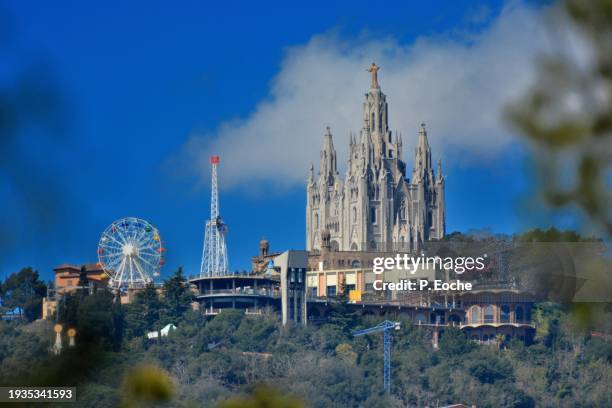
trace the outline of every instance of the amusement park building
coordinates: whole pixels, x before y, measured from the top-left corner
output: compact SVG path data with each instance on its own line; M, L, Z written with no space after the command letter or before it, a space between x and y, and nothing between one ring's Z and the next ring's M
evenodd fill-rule
M306 251L296 251L290 250L269 258L266 269L255 273L246 274L240 273L217 276L196 277L189 280L197 289L196 299L204 315L216 315L227 309L235 309L244 310L246 314L258 315L264 313L268 310L280 310L283 324L291 321L305 325L307 320L306 293L306 274L308 258Z

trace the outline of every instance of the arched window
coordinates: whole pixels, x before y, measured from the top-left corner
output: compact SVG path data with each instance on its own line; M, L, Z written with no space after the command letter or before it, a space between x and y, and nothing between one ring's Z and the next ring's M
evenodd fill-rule
M500 310L500 322L503 323L509 323L510 321L510 309L508 305L502 305L501 309Z
M352 216L353 223L356 223L357 221L357 211L356 207L353 207Z
M318 214L315 214L315 229L318 229L319 227L319 219Z
M493 306L489 305L484 308L484 322L487 323L493 323L494 321L494 310Z
M517 306L515 312L515 320L518 322L522 322L524 318L524 314L523 309L521 306Z
M338 252L339 250L339 244L336 240L332 240L330 244L330 250L333 252Z
M374 131L375 129L375 115L373 111L371 114L371 121L370 128L371 126L371 131Z
M376 208L374 207L372 207L370 213L371 223L374 224L376 223Z
M473 306L471 309L471 323L478 323L480 320L480 311L478 306Z

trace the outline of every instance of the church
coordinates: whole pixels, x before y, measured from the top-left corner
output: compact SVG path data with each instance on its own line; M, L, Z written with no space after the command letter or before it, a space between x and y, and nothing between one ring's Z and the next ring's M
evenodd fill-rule
M425 125L421 123L411 179L406 177L406 164L403 159L401 135L393 135L388 126L388 105L386 96L381 90L378 80L379 67L373 62L368 70L371 74L371 83L363 104L362 126L359 135L350 135L346 177L342 178L337 169L337 155L334 148L331 130L327 127L320 156L320 168L316 176L312 165L307 183L306 228L306 249L315 254L324 248L330 251L400 251L413 252L419 250L424 241L442 238L445 233L445 215L444 180L439 159L435 173Z

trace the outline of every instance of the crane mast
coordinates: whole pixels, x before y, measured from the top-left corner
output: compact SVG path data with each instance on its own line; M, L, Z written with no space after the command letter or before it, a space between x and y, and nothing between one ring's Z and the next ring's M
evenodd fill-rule
M373 327L352 332L354 337L375 333L383 332L384 357L383 378L384 391L388 394L390 393L391 379L391 345L392 343L391 330L400 330L400 322L395 322L387 320Z

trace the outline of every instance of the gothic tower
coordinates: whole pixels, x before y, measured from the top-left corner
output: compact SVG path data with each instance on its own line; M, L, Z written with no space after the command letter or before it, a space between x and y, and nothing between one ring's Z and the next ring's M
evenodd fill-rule
M443 238L445 231L444 181L439 161L435 174L432 164L431 151L428 143L425 125L421 125L411 181L406 176L406 165L402 158L402 135L393 135L388 126L388 107L386 96L381 90L378 80L378 67L373 63L368 70L371 74L370 90L365 94L360 135L349 134L349 154L345 180L341 178L337 170L337 158L333 143L331 129L327 127L321 152L319 171L316 178L312 165L307 184L306 230L307 250L319 250L323 248L335 251L341 250L416 251L425 240Z

